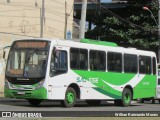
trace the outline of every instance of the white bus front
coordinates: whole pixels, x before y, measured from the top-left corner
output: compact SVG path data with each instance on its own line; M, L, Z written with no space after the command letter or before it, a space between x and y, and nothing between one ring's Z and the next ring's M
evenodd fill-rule
M8 58L5 75L5 82L4 93L5 97L17 98L24 99L28 99L29 103L33 105L38 105L43 99L47 99L47 90L45 86L45 81L48 56L50 47L50 43L49 41L37 40L19 40L21 41L16 41L12 44Z

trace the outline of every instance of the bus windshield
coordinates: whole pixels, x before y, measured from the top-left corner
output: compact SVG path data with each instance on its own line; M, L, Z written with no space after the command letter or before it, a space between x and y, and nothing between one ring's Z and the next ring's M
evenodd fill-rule
M6 69L6 75L12 77L17 77L32 78L36 78L45 77L47 62L48 54L48 50L40 48L29 48L25 47L27 48L17 48L11 49L9 56L9 57Z

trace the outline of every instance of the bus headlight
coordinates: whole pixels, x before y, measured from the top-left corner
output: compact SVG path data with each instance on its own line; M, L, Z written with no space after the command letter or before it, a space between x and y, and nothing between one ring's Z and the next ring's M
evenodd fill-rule
M42 87L44 82L44 80L41 80L35 88L36 89L38 89Z
M9 83L6 79L5 82L5 86L6 88L10 88L9 85Z
M17 87L7 81L6 79L5 82L5 87L11 89L15 89Z

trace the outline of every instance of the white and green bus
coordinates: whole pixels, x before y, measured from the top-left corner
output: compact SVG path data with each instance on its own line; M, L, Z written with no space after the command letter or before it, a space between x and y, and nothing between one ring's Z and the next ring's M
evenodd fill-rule
M8 58L6 67L5 78L5 84L4 93L5 97L8 97L22 99L26 99L32 105L38 105L44 100L56 100L60 101L64 107L73 107L77 100L85 100L88 104L93 105L99 105L101 101L108 100L114 100L115 105L129 106L132 100L140 98L144 98L151 97L155 96L156 92L157 78L157 73L156 64L157 66L156 56L154 52L139 50L132 48L128 48L118 47L117 44L109 42L104 42L84 39L79 42L75 42L71 41L56 39L26 39L22 40L18 40L14 41L11 47Z

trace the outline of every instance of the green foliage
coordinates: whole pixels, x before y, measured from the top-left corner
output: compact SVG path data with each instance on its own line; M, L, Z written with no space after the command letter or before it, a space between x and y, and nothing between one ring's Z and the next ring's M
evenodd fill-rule
M128 7L115 10L113 12L128 21L130 22L128 23L119 18L109 14L106 10L102 10L99 12L102 14L98 15L94 22L96 26L93 30L89 30L87 34L88 37L94 39L99 39L105 41L109 41L117 43L119 45L126 47L135 47L137 48L150 50L157 51L158 45L158 29L155 23L155 22L151 16L150 12L148 11L142 10L143 6L147 6L153 13L157 20L158 20L158 1L156 0L130 0L129 3ZM136 26L131 23L133 23L139 26ZM140 25L141 26L143 27L141 29Z

